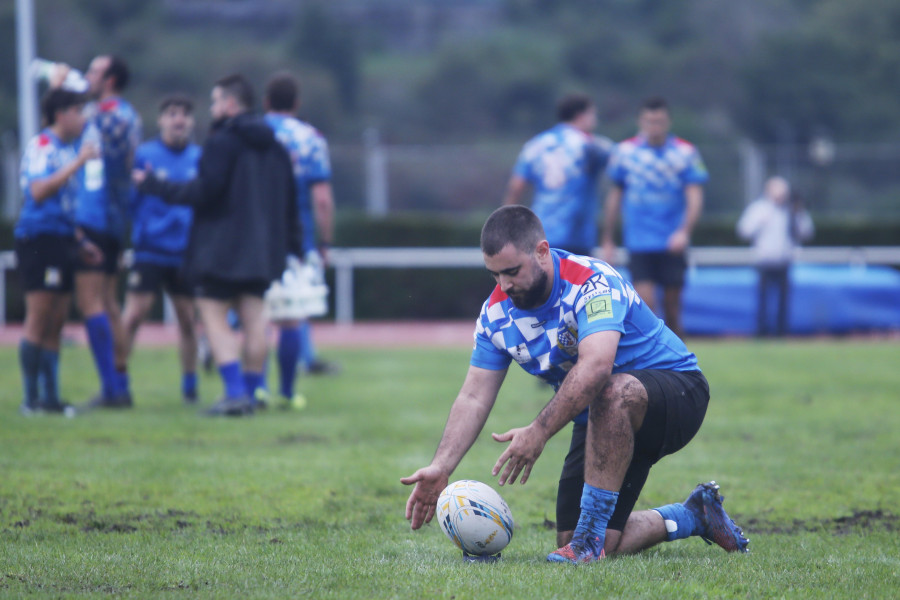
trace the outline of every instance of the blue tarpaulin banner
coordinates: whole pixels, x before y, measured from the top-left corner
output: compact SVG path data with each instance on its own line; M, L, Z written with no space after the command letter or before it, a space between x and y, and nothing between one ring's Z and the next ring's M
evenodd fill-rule
M789 328L790 334L837 334L900 330L900 272L885 266L794 264L790 273L791 288ZM756 332L757 312L757 271L752 267L698 267L689 270L683 297L683 328L688 335L752 335Z

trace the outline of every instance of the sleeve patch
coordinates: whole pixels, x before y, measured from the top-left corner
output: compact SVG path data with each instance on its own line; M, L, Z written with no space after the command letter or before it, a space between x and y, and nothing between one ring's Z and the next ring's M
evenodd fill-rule
M587 322L591 322L602 319L608 319L613 317L612 301L612 297L611 293L594 296L586 305Z

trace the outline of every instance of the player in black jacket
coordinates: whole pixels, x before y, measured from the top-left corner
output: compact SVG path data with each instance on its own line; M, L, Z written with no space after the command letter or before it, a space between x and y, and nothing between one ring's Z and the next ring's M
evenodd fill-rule
M171 203L194 207L194 217L184 265L187 277L194 284L198 307L226 390L225 397L206 412L211 415L244 415L253 413L256 403L251 394L261 384L266 348L263 295L270 283L283 274L288 254L301 255L301 236L295 200L295 185L289 156L261 116L253 115L253 92L248 82L240 75L232 75L215 82L211 96L212 132L204 145L196 179L185 183L168 182L152 173L136 170L135 181L142 192L157 195ZM228 325L227 314L232 305L237 309L244 335L243 348L238 337ZM243 371L240 362L241 354L244 358Z

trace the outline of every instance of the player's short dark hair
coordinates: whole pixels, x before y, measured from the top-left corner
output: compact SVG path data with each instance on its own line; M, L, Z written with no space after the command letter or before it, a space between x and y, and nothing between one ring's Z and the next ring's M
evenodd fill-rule
M224 77L215 82L214 87L219 87L227 95L235 99L242 108L249 110L254 107L255 97L252 86L246 78L240 74L232 74Z
M109 55L109 65L104 73L104 78L114 78L115 82L114 89L120 92L126 88L130 80L130 71L126 62L121 57L114 55Z
M652 111L663 110L668 111L669 107L667 101L662 96L651 96L644 100L641 105L641 111L647 110Z
M529 253L533 252L539 243L546 238L541 222L535 213L527 207L520 205L509 205L498 208L490 215L482 228L481 237L481 251L488 256L495 256L508 244L513 244L516 249L522 252Z
M186 113L190 114L193 112L194 106L193 101L187 95L180 93L174 93L163 98L159 105L159 112L161 113L166 111L170 107L174 106L183 108Z
M557 117L559 122L567 122L571 121L590 108L594 105L593 101L587 94L579 93L572 93L564 96L557 102Z
M73 106L86 104L87 98L84 94L61 88L52 88L45 93L41 100L41 112L42 118L46 126L51 126L55 124L57 113Z
M300 88L296 78L287 73L278 73L267 84L265 93L268 106L271 110L278 111L289 111L294 109L299 98L300 94Z

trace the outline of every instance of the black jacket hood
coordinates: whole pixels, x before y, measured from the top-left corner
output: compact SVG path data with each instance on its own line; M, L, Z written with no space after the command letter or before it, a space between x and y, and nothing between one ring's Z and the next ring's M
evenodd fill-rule
M231 130L235 134L244 140L248 145L258 148L263 148L278 143L271 127L267 124L262 116L252 113L243 113L234 117L220 120L213 124L213 129Z

